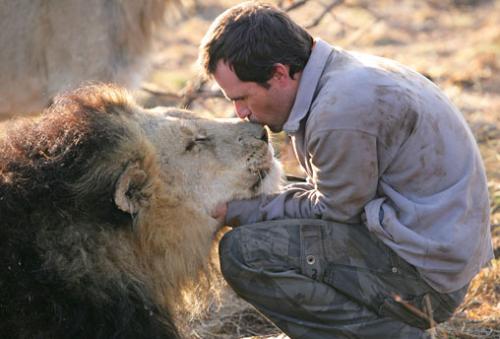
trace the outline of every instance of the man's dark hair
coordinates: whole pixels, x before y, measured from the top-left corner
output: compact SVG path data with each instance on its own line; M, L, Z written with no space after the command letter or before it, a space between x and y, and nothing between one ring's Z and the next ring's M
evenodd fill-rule
M219 60L222 60L231 67L241 81L251 81L264 85L273 76L273 66L277 63L281 63L290 67L289 73L291 77L297 72L302 71L306 64L310 55L313 43L313 39L310 34L291 19L287 13L271 5L252 1L243 3L229 9L223 13L215 20L201 43L199 55L199 62L207 75L214 75Z

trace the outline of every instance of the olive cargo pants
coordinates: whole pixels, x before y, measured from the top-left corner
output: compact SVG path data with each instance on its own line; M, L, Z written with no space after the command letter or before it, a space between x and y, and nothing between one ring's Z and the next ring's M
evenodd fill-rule
M255 307L292 338L424 338L428 336L425 331L433 322L438 323L448 319L463 300L467 287L450 294L441 294L431 288L419 275L415 268L400 258L388 247L369 233L365 226L347 225L319 220L308 220L294 219L263 222L235 228L224 236L220 244L220 256L222 273L235 292Z

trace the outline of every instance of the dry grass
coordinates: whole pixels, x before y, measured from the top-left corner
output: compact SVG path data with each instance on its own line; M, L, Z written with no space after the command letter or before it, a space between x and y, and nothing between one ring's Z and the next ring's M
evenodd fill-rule
M384 0L373 2L362 0L350 0L335 8L316 26L310 30L313 35L345 48L358 50L392 58L411 66L430 78L441 87L463 112L478 141L487 171L491 201L491 220L497 259L493 262L492 267L484 269L472 282L466 299L454 318L438 327L435 334L436 338L500 338L500 207L500 24L500 0L425 0ZM199 42L213 18L224 9L238 2L231 0L207 0L200 4L199 11L175 28L175 34L160 34L153 72L147 83L163 90L180 91L196 74L195 61ZM280 332L249 306L226 290L221 308L214 308L203 321L196 326L192 338L239 338L243 337L266 338L276 337ZM230 116L233 110L226 101L218 99L203 99L194 102L192 108L218 116ZM311 1L290 13L299 23L306 25L322 11L321 1L327 5L332 0ZM277 135L275 139L279 145L280 156L288 172L301 174L288 145L284 141L284 135ZM143 93L137 93L143 102L150 105L178 103L173 98L148 96Z

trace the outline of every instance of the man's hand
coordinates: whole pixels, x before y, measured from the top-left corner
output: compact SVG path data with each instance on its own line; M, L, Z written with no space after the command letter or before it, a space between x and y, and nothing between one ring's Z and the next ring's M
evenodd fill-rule
M228 209L227 203L219 203L217 205L212 213L212 217L218 221L221 225L225 222L225 218L227 213L227 209Z

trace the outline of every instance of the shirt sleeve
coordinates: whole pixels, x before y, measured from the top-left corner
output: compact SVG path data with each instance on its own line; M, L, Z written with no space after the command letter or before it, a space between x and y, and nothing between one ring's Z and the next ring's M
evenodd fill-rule
M226 221L228 225L235 226L269 220L293 218L318 218L346 223L359 222L360 215L364 205L375 197L378 183L377 140L375 136L360 131L346 130L330 130L317 132L308 140L306 151L310 168L307 172L309 177L307 183L292 184L286 187L284 191L278 194L260 196L254 199L234 201L229 203Z

